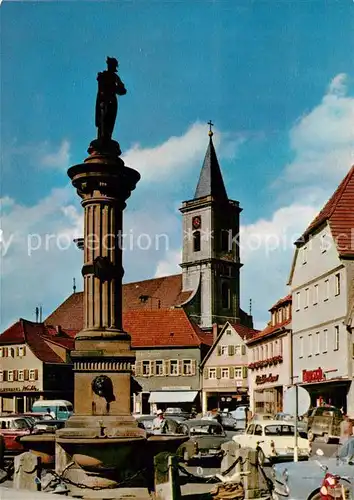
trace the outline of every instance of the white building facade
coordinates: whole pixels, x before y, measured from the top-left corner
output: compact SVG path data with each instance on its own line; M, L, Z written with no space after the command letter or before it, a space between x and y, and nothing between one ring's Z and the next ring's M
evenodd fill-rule
M294 381L302 385L309 391L313 406L325 403L335 405L354 418L353 357L353 338L346 324L349 306L352 301L354 253L351 247L351 224L354 220L351 197L347 196L354 187L353 168L324 208L297 242L289 283L291 287L293 303L292 310L293 360Z

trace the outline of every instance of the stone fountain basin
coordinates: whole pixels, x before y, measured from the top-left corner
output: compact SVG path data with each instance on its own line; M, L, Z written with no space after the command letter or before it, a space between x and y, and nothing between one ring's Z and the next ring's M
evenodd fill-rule
M48 467L55 465L55 443L56 437L54 433L48 434L36 434L23 436L20 440L22 445L26 451L30 451L41 458L42 463Z

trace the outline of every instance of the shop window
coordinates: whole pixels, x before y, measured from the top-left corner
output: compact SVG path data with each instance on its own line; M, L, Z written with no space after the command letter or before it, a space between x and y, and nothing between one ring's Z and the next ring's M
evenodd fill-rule
M221 370L221 378L224 379L228 379L229 377L229 368L227 367L223 367Z
M24 381L24 370L19 370L18 373L18 381Z
M229 284L224 282L225 283L222 283L221 291L222 297L222 308L225 309L230 309L230 288Z
M158 376L162 376L163 374L163 362L162 360L159 360L155 361L155 374Z
M190 360L183 360L183 375L185 375L187 376L192 374L192 361Z
M335 326L334 329L334 350L339 350L339 326Z
M212 379L216 379L216 368L209 368L209 378Z
M340 273L337 273L335 276L335 294L336 296L340 294Z
M200 251L201 247L201 235L200 231L194 231L193 236L193 248L194 252L196 252Z
M171 360L170 363L170 375L173 376L177 376L178 374L178 360Z
M143 361L142 364L142 372L143 376L149 376L150 374L150 361Z

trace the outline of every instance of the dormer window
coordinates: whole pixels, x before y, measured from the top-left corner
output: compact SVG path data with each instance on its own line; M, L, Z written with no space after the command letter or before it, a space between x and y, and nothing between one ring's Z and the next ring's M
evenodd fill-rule
M276 324L276 313L274 312L272 312L272 326L275 326Z
M201 236L200 231L194 231L193 234L193 248L194 252L196 252L200 251L201 247Z

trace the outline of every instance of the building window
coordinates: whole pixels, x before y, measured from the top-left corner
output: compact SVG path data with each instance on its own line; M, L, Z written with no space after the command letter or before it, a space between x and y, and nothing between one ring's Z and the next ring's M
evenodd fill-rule
M221 370L221 378L226 379L230 378L229 377L229 368L227 367L223 367Z
M229 239L230 241L229 235L229 231L227 230L222 230L221 233L221 251L224 252L229 252L230 250L230 244Z
M3 348L0 348L0 357L3 357L4 356L4 352Z
M283 313L282 309L279 309L277 314L278 316L278 323L282 323L283 319Z
M209 368L209 378L212 379L216 379L216 368Z
M163 361L161 360L156 360L155 363L155 372L156 376L163 376Z
M4 380L4 373L1 369L0 374L0 382L3 382Z
M328 331L326 328L323 333L323 353L326 353L328 349Z
M304 347L303 336L300 336L299 339L299 357L302 358L304 353Z
M231 335L232 331L231 333L231 329L227 329L226 332L227 335Z
M340 294L340 273L337 273L335 276L335 294L336 296Z
M334 337L334 350L339 350L339 326L335 326Z
M268 345L265 345L264 348L264 355L265 359L268 359Z
M226 345L222 346L221 345L220 352L221 350L221 355L228 355L228 346L224 346Z
M187 376L192 374L192 361L190 360L183 360L183 375L185 375Z
M305 291L305 302L304 307L305 309L309 307L309 288L306 288Z
M10 349L9 347L9 356L14 358L15 356L15 349L11 347Z
M269 355L271 359L274 355L273 350L273 345L272 341L269 345Z
M318 355L320 354L320 332L316 332L315 349L315 354Z
M307 263L307 247L305 247L307 246L303 247L303 249L302 253L303 259L302 263L305 264Z
M18 373L18 381L22 381L20 382L24 381L24 370L19 370Z
M325 285L324 297L324 301L327 301L329 298L329 279L326 279L324 283Z
M279 341L279 347L278 354L281 355L283 354L283 338L280 338Z
M225 309L230 309L230 287L228 283L224 282L225 283L222 283L221 291L222 297L222 308Z
M170 375L175 376L179 375L178 374L178 360L171 360L170 363Z
M287 321L290 317L290 307L288 304L285 309L286 317Z
M235 348L235 355L239 355L237 356L241 355L242 351L241 353L241 345L236 345Z
M313 339L312 334L309 334L308 339L308 357L311 357L313 352Z
M149 376L150 374L150 361L143 361L142 364L142 372L143 376ZM30 377L31 375L31 370L30 372ZM31 378L30 379L31 381Z
M242 367L235 367L234 370L234 378L237 379L242 379L243 373Z
M300 309L300 292L297 292L296 295L296 311L299 311Z
M319 296L319 288L318 284L315 284L314 287L313 304L316 305L318 304Z
M19 346L18 354L19 352L19 357L21 357L25 356L25 348L26 347L22 346L20 348Z
M7 381L11 382L14 381L14 374L13 370L9 370L7 373Z
M276 322L276 314L273 310L272 317L272 326L275 326Z
M193 234L193 248L194 252L196 252L200 251L201 247L201 235L200 231L194 231Z

